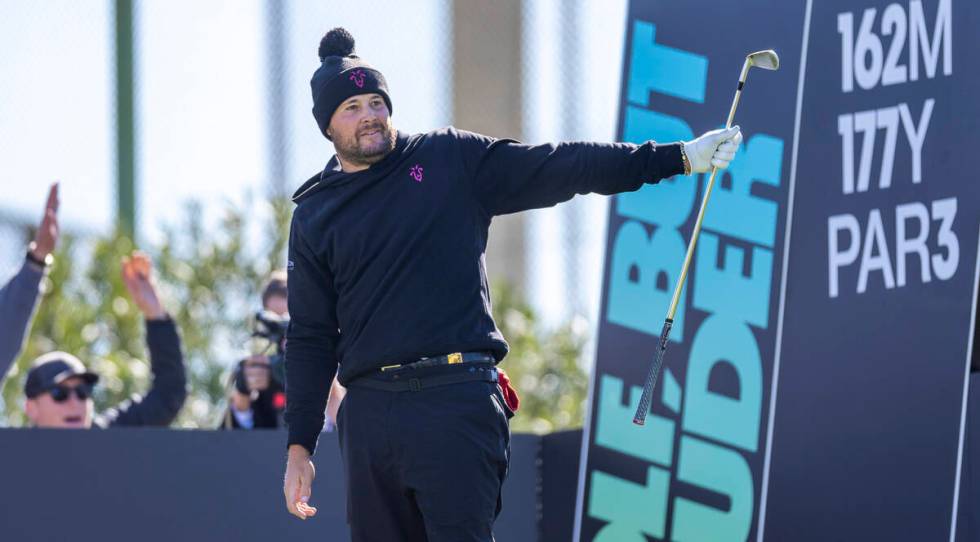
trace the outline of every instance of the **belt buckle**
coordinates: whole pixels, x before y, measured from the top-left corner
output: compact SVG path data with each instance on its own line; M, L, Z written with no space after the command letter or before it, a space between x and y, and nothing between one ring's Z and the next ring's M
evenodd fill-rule
M462 354L458 352L456 353L452 353L447 356L447 364L459 364L463 362Z

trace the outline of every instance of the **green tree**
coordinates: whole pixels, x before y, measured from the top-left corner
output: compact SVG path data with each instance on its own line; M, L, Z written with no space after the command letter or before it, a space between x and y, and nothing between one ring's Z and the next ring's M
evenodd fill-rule
M268 273L283 266L293 204L285 197L246 203L244 209L227 204L216 226L205 223L200 203L187 203L184 219L165 229L160 243L142 249L151 256L164 305L179 326L188 374L189 397L175 425L183 427L212 428L218 426L226 405L228 376L236 361L246 354L251 315L259 308L259 290ZM22 390L29 363L38 355L58 348L77 355L102 377L94 400L98 412L148 388L150 375L141 313L129 300L120 273L121 259L134 249L133 242L118 232L108 235L83 238L64 234L53 267L43 284L43 296L26 348L3 383L0 422L13 426L25 425ZM582 424L587 378L579 363L585 338L568 324L550 332L542 329L528 305L506 284L494 285L494 316L512 348L504 365L522 397L522 409L511 425L517 431L544 432L578 426Z
M529 305L519 296L511 285L501 282L493 284L492 291L494 319L510 346L510 353L501 365L510 377L521 399L520 411L511 421L512 430L539 433L581 427L587 394L588 377L581 365L583 347L588 337L569 322L553 330L544 330Z

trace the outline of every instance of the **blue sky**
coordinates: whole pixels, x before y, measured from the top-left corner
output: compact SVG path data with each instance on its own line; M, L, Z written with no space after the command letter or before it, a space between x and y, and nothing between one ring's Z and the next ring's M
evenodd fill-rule
M260 198L268 192L267 108L266 4L260 0L170 0L136 2L138 212L142 239L157 239L162 224L177 221L190 197L200 200L212 211L227 202L241 205L248 193ZM43 2L0 0L0 187L0 213L34 220L40 209L48 182L62 181L62 219L67 227L105 231L113 220L115 205L113 18L110 1L47 0ZM334 150L318 132L310 114L309 77L318 64L315 47L326 28L345 25L358 39L358 53L386 74L395 104L394 120L399 129L410 132L427 131L451 123L451 41L447 0L360 2L294 0L287 3L287 189L292 190L327 161ZM581 36L576 106L578 123L572 135L563 130L562 115L570 105L561 93L560 28L563 5L559 0L532 0L525 3L528 77L525 90L525 141L537 142L566 138L613 140L625 21L626 1L582 2L578 25ZM566 217L559 208L532 213L530 239L535 246L530 267L533 302L551 321L563 318L567 308L561 300L570 287L560 274L567 257L578 259L586 272L580 294L594 311L598 296L605 227L605 198L586 198L575 205L584 221L582 245L571 257L559 242ZM0 251L13 254L22 248L0 236ZM602 72L584 69L598 64L610 68Z

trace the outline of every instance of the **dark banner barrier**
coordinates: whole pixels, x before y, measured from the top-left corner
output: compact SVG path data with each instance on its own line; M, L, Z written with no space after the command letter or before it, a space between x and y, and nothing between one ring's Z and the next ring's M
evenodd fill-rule
M573 529L575 524L576 482L580 459L582 440L582 430L555 432L542 437L541 448L541 479L540 504L541 512L540 541L545 542L571 541L573 535Z
M323 434L314 460L317 468L311 503L319 509L316 518L302 521L287 514L281 489L285 456L285 434L265 431L229 432L124 429L101 431L0 430L0 540L13 542L112 541L167 542L184 541L347 541L345 490L335 434ZM538 541L538 459L540 436L514 435L512 441L512 466L504 488L504 508L494 528L499 541Z
M703 0L686 2L632 1L629 11L621 96L620 139L632 142L685 140L724 123L745 55L760 49L777 49L782 61L780 71L751 70L736 117L746 134L743 146L728 171L718 177L673 326L665 364L645 427L631 423L691 234L708 175L675 178L611 200L597 359L579 480L576 540L613 542L650 540L951 540L957 516L967 370L977 281L980 186L971 167L980 115L980 76L970 58L980 54L975 28L980 20L980 4L956 0L786 2L758 0L724 3Z
M345 523L343 487L333 435L326 435L317 455L318 477L315 483L313 503L319 507L318 518L301 523L284 512L280 490L283 434L271 432L195 432L137 429L81 432L0 429L0 540L13 542L71 540L75 542L116 541L234 540L238 541L309 540L338 542L349 540ZM572 539L575 522L576 487L583 433L576 429L542 436L514 435L512 469L504 489L505 507L494 529L498 542L560 542ZM980 539L980 386L980 375L971 375L971 381L956 541L965 542Z
M956 542L972 542L980 539L980 373L972 373L969 380L969 395L962 466L960 481L960 491L958 507L958 520L956 526Z
M839 537L845 523L847 538L865 540L951 540L961 455L965 384L975 296L980 193L971 165L980 123L980 75L972 58L980 54L980 3L955 0L898 2L864 1L814 2L810 17L799 138L778 385L775 401L770 482L764 503L766 536L774 540Z

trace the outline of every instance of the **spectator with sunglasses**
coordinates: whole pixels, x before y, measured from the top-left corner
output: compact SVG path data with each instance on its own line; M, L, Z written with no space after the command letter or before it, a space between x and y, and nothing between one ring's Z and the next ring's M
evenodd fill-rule
M99 380L98 375L86 369L80 360L67 352L52 352L41 356L35 360L25 382L26 414L34 426L48 428L80 428L126 426L168 426L177 415L186 397L186 379L180 341L175 324L163 308L151 278L152 265L147 255L137 252L123 260L122 271L124 282L130 296L145 317L153 384L144 398L135 397L101 415L95 415L92 397L93 388Z

